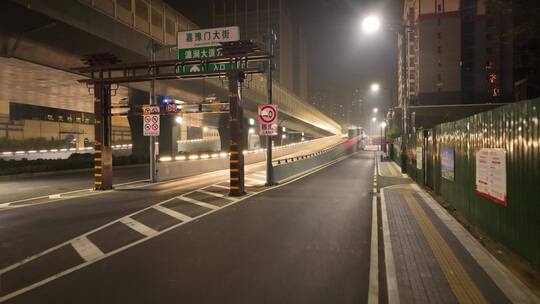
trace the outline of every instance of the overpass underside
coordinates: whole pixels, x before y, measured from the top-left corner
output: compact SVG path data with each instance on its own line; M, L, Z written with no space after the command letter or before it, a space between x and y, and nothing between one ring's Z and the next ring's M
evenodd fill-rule
M125 62L136 62L147 61L149 52L148 47L151 40L167 44L167 35L160 36L150 30L150 34L143 31L138 27L135 13L133 11L133 24L125 23L118 6L114 11L100 10L88 1L32 1L12 0L3 2L0 16L0 101L16 102L89 113L93 112L93 95L89 88L77 82L82 76L72 73L70 69L81 65L80 59L85 55L105 52L113 54ZM341 133L339 125L301 99L274 83L274 101L279 107L283 127L315 137ZM213 95L219 100L227 100L227 85L224 79L215 78L202 80L164 80L156 83L156 93L161 96L166 96L191 102L200 102L209 95ZM255 118L257 105L266 102L266 79L260 75L246 78L244 92L244 105L247 118ZM112 99L113 104L118 104L124 101L134 104L148 103L149 83L134 83L119 87ZM193 127L223 128L226 120L223 114L193 114L188 123ZM184 30L196 28L195 24L177 14L174 25L176 30ZM176 59L176 49L162 48L157 55L157 59ZM160 6L165 17L170 12L170 8L157 2ZM139 124L141 119L130 120L131 126L135 122Z

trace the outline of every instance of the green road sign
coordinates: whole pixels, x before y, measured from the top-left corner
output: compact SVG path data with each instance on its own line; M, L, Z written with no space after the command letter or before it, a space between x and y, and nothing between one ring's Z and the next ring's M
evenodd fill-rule
M206 46L208 47L189 48L179 49L179 60L188 59L209 58L222 56L221 51L221 46ZM233 68L231 63L207 63L209 64L195 65L189 65L183 66L183 72L187 73L190 72L197 72L208 71L212 72L229 70Z

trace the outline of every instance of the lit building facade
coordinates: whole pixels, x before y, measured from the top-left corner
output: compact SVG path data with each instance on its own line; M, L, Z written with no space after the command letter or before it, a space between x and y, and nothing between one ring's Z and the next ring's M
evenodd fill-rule
M408 34L409 45L405 48L403 37L399 37L399 94L401 102L409 95L411 105L428 105L497 102L509 101L513 99L512 51L513 45L510 37L502 35L504 29L512 25L493 11L486 5L485 0L405 0L403 19L410 30ZM404 51L408 59L408 70L401 69L404 58Z

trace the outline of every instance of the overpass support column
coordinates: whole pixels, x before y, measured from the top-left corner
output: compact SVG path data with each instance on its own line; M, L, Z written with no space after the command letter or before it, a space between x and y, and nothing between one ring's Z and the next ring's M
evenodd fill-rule
M162 115L160 123L160 134L158 138L159 144L159 156L168 156L173 157L177 154L178 148L177 141L179 130L179 125L175 121L176 116L172 115Z
M230 139L229 143L230 159L230 196L240 196L245 194L244 187L244 156L242 152L242 147L244 146L243 125L243 110L241 100L239 84L243 83L244 74L237 70L233 70L228 73L229 87L229 121Z
M143 125L142 116L138 115L136 116L128 116L128 119L130 127L132 142L132 155L138 158L146 159L147 160L149 156L149 142L148 138L143 136ZM149 94L146 92L129 88L128 91L128 98L130 106L148 104Z
M95 190L107 190L112 189L112 159L111 136L111 95L110 84L104 83L96 83L94 86L94 101L95 123L95 151L94 155L95 173Z

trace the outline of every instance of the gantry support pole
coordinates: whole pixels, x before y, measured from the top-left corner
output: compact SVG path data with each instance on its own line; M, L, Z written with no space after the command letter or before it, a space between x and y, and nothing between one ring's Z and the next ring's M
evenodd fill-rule
M112 159L111 136L111 87L109 83L97 82L94 86L94 102L95 124L95 151L94 155L95 167L95 190L107 190L112 189Z
M230 137L230 189L229 196L240 196L245 194L244 177L244 156L242 151L243 145L243 138L242 134L243 130L243 110L241 102L240 90L239 83L242 83L244 79L244 74L238 70L232 70L228 72L229 92L229 115Z

